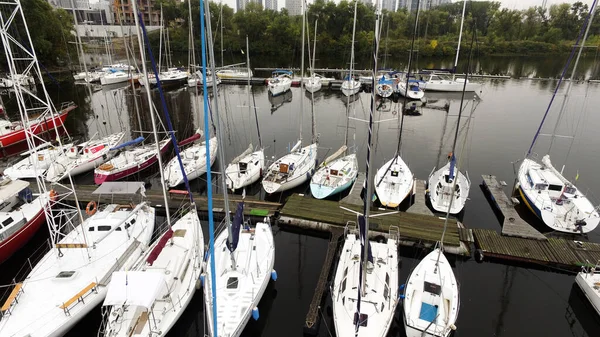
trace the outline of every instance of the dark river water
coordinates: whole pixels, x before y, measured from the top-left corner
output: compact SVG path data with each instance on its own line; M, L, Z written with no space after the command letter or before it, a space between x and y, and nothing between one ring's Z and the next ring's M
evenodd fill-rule
M600 319L574 283L574 275L557 269L487 262L479 263L471 259L453 259L455 273L460 283L461 306L455 336L600 336ZM456 153L461 157L461 170L467 171L473 183L462 221L466 227L500 230L500 224L479 186L482 174L492 174L505 181L508 192L514 181L513 163L522 159L529 146L554 90L556 81L512 80L481 80L483 86L479 95L467 94ZM244 336L300 336L308 308L313 295L327 247L326 238L275 230L277 282L270 285L260 304L260 321L248 323ZM564 167L565 176L573 178L579 173L577 185L596 205L600 200L600 181L596 175L600 166L600 118L598 114L600 83L575 83L558 133L575 138L558 138L551 152L556 167ZM79 106L68 118L67 123L71 136L81 138L125 131L128 139L137 137L136 130L151 130L147 105L142 90L141 114L142 126L137 122L131 89L94 90L90 99L86 88L66 82L58 85L50 84L49 89L56 102L73 99ZM460 94L427 94L428 101L418 115L405 116L401 153L417 178L426 179L433 167L445 162L453 140L460 103ZM302 137L307 143L311 137L311 97L294 88L284 96L270 98L266 86L253 86L263 143L269 158L282 156L299 136L302 122ZM229 161L246 148L249 142L257 144L254 116L249 110L245 85L222 85L219 97L221 126L225 132L219 148ZM312 102L319 141L319 160L323 159L343 144L346 127L346 98L338 91L325 89L315 94ZM202 96L190 88L166 92L167 102L179 140L190 136L203 120L197 107L202 107ZM398 142L398 121L401 103L378 102L376 137L374 166L378 167L393 156ZM205 333L202 295L198 293L193 302L169 336L201 336ZM534 61L508 61L495 72L502 73L532 66L530 74L543 77L557 77L564 59L534 68ZM364 172L366 156L366 123L353 120L349 124L349 146L356 147L360 168ZM42 230L29 245L2 266L2 281L8 282L30 253L46 239ZM427 252L401 248L400 283L404 283L410 272ZM100 320L99 308L86 317L68 336L95 336ZM369 93L362 93L350 106L350 115L360 119L367 118L370 101ZM320 336L335 335L329 298L321 310L322 320ZM551 133L563 97L565 84L556 99L543 133ZM399 304L396 322L388 336L404 336ZM156 170L135 178L153 183L151 188L160 188ZM533 151L542 155L548 151L549 137L541 136ZM202 193L207 183L201 178L192 183L192 188ZM593 77L597 71L592 61L583 68L588 77ZM77 183L93 183L92 173L77 177ZM264 196L259 184L248 189L247 193ZM590 241L600 242L600 229L588 236ZM539 230L547 232L543 225L525 214ZM307 184L292 191L310 194ZM8 96L4 96L4 102L9 108L15 102ZM464 127L472 110L472 117L469 131ZM276 201L284 199L287 194L269 197ZM217 159L212 171L217 171L220 164ZM301 99L305 110L301 116ZM155 103L159 105L158 96L155 92Z

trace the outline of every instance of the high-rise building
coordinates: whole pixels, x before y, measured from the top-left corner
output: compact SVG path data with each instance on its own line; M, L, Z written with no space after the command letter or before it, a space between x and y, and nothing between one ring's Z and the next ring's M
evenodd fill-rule
M121 16L123 20L123 24L127 24L134 25L135 21L132 3L131 0L113 0L112 4L113 6L112 11L115 24L119 22ZM141 11L145 25L160 25L160 9L155 9L155 0L139 0L137 4L139 12Z
M304 0L285 0L285 8L287 9L288 13L290 16L297 15L302 15L302 1Z
M382 0L382 10L386 10L392 12L396 10L396 0Z
M113 20L111 0L102 0L91 3L89 0L48 0L49 4L56 8L62 8L66 10L71 14L73 8L75 11L78 23L83 24L112 24Z
M278 11L278 0L265 0L265 1L264 9L275 10L273 11Z
M249 2L253 2L258 3L262 5L262 0L236 0L237 11L244 10Z

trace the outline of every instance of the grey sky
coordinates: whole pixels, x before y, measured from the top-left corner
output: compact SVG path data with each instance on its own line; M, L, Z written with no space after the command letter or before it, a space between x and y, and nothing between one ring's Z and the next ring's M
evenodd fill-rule
M501 2L503 7L511 9L524 9L533 6L538 6L542 4L542 0L495 0ZM568 2L568 3L572 3L577 2L572 0L568 1L554 0L547 0L547 5L549 6L552 4ZM235 0L223 0L223 3L226 4L235 9L236 7ZM278 5L281 10L285 5L285 0L278 0ZM582 2L591 6L592 0L582 0ZM215 2L219 2L222 0L210 0ZM340 2L340 0L332 0L336 2ZM309 4L313 0L308 0ZM262 0L263 4L264 6L264 0Z

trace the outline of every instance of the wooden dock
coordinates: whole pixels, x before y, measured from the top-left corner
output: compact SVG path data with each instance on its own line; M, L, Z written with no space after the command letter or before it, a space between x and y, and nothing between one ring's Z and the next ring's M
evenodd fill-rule
M324 200L318 200L294 194L287 199L279 214L279 224L324 231L328 231L332 228L344 228L348 221L356 221L356 215L339 207L342 206L357 211L362 211L360 206ZM390 226L399 226L402 244L412 246L417 242L431 245L440 240L444 224L444 219L439 217L403 212L375 217L370 220L370 236L379 236L387 234ZM469 250L461 246L457 221L450 218L444 240L444 244L448 251L455 254L467 254ZM386 213L391 210L384 211L373 209L372 215Z
M328 291L328 286L333 265L334 257L336 256L339 245L339 240L344 232L341 228L337 228L331 231L331 234L326 255L312 300L305 320L304 331L305 334L317 335L319 326L320 318L319 311L323 302L323 298Z
M434 216L434 214L427 205L426 201L426 181L417 179L415 179L413 186L412 205L408 208L407 212L412 213L426 215L430 216Z
M364 182L366 178L366 174L363 172L359 172L355 181L348 195L342 199L343 203L351 205L363 205L363 201L361 197L361 194L363 187Z
M482 175L483 179L482 185L486 191L492 204L501 214L502 228L502 235L538 240L547 240L546 236L545 236L530 225L520 217L514 207L514 205L510 198L505 193L503 187L493 175Z
M234 211L238 202L245 201L244 215L249 216L254 216L258 217L273 216L281 208L281 203L262 201L253 196L247 196L242 200L240 196L234 195L229 195L229 202L230 210ZM130 195L94 195L91 193L99 187L95 185L76 185L75 187L80 204L84 205L93 200L108 203L128 203L134 201L139 201L141 197L138 195L134 196ZM164 208L164 200L162 190L145 190L146 197L145 200L151 206L159 209ZM177 209L188 199L187 195L177 194L171 194L168 198L168 207L171 209ZM208 197L194 193L193 196L199 212L201 214L208 212ZM221 194L213 196L213 212L221 214L224 213L224 200ZM58 185L47 185L47 188L56 190L59 196L65 193L66 189ZM65 197L65 200L71 202L75 201L74 195L70 194ZM30 184L33 193L37 193L37 184Z
M473 233L476 247L482 251L484 257L491 257L505 260L538 264L563 268L575 271L579 271L582 265L593 265L596 261L600 261L600 244L562 239L554 238L550 238L544 241L505 236L500 234L493 230L481 229L473 229Z

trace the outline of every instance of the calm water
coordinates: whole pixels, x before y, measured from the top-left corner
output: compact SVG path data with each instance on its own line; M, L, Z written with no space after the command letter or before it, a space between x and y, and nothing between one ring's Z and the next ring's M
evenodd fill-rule
M472 259L454 261L456 275L461 285L461 308L455 336L599 336L600 320L574 284L574 276L557 270L505 265L491 262L477 263ZM460 155L464 143L460 166L467 171L473 183L463 220L467 227L500 230L500 225L478 185L482 174L493 174L511 186L514 178L512 162L523 158L554 89L555 82L523 80L486 80L479 98L467 94L456 153ZM327 246L326 239L275 230L277 282L269 287L260 305L260 321L249 323L244 336L300 336L306 313L314 291ZM61 89L51 88L55 101L74 100L80 106L67 119L71 136L80 137L124 131L127 138L138 137L132 130L151 130L145 95L140 103L142 126L138 122L130 89L93 91L91 101L85 88L62 82ZM428 103L417 116L406 116L402 141L402 156L418 179L425 179L434 167L444 162L453 140L460 103L460 94L427 94ZM596 107L600 105L600 84L573 84L573 91L558 133L565 135L576 135L564 171L569 178L579 173L578 185L597 204L600 200L600 182L595 175L600 164L600 139L596 136L600 121ZM271 98L264 86L254 86L254 92L263 141L268 156L281 157L299 136L301 121L303 138L307 143L311 137L311 98L294 87L287 95ZM249 110L245 86L223 85L219 96L220 118L225 134L219 148L229 160L244 150L249 142L257 144L254 116ZM319 159L323 159L342 145L346 128L346 98L337 91L324 90L314 95L314 111L319 142ZM193 90L181 89L167 92L167 102L179 140L190 136L203 120L193 108L202 106L202 97ZM400 103L378 102L376 137L375 168L392 157L397 146ZM170 336L201 336L205 333L202 297L199 293ZM349 145L356 149L362 171L365 167L366 123L351 120L349 131ZM43 230L30 245L3 266L2 280L7 283L29 253L46 238ZM405 282L408 275L426 252L402 248L401 284ZM99 323L100 310L95 310L71 332L69 336L95 335ZM371 95L362 92L350 106L350 115L360 119L367 118ZM551 150L554 164L560 168L571 143L568 138L559 138ZM322 310L321 336L334 335L329 299ZM558 96L544 132L551 132L563 96ZM399 306L397 320L389 336L404 336ZM548 151L548 137L541 137L534 151L542 154ZM153 182L152 188L158 188L157 172L134 178ZM202 192L207 184L200 178L192 184L195 190ZM92 173L77 178L78 183L93 183ZM262 195L260 184L249 189L248 193ZM473 111L470 129L465 141L467 117ZM600 230L588 236L591 241L600 242ZM309 193L307 184L293 192ZM14 103L5 95L4 102L9 107ZM449 112L437 109L449 104ZM300 117L301 99L305 113ZM538 229L546 231L544 226L536 222ZM275 201L286 196L273 196ZM219 168L218 160L212 171Z

